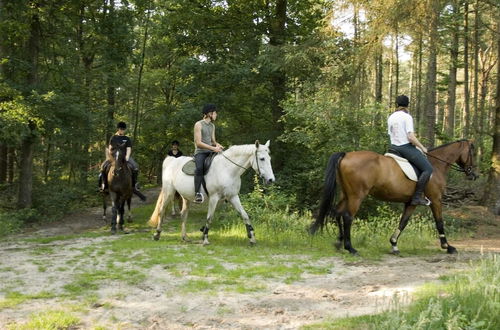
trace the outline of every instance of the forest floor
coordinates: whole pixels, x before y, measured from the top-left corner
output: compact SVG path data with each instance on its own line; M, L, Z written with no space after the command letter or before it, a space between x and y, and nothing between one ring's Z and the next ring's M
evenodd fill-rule
M266 288L252 292L181 293L176 289L184 279L172 275L166 267L155 267L146 270L146 281L131 286L121 281L110 281L104 288L100 288L97 301L83 311L76 309L80 323L71 329L109 328L114 329L254 329L258 328L275 329L292 329L340 317L376 313L410 301L414 290L426 283L439 281L439 277L472 267L470 261L479 260L484 253L500 253L500 216L483 224L479 222L474 237L450 242L460 250L458 255L448 255L444 252L428 256L409 256L399 257L388 255L379 261L358 259L349 261L337 255L319 260L329 270L324 274L306 274L299 280L288 284L278 278L266 280ZM84 248L115 239L120 236L76 237L51 243L50 270L40 271L44 259L38 260L33 251L47 246L31 238L78 234L103 227L102 208L93 208L86 211L71 215L56 224L48 224L0 242L0 276L4 286L0 292L14 289L16 283L21 284L23 294L38 292L41 288L46 292L57 291L73 277L68 269L68 261L75 257ZM48 309L63 310L68 308L68 301L59 297L48 299L33 299L14 306L0 309L0 329L13 324L22 324L34 313ZM466 211L468 215L475 214L478 220L484 219L486 210L479 207L469 207ZM155 203L159 188L146 191L149 203ZM134 199L133 205L143 204ZM247 284L252 287L252 279Z

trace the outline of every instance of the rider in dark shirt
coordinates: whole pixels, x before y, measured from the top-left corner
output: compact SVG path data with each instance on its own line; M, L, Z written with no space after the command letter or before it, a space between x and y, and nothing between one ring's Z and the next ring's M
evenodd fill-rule
M183 156L183 154L181 150L179 148L179 141L175 140L171 142L172 147L171 150L168 151L168 156L171 156L177 158Z
M117 127L118 131L111 137L108 145L109 151L125 143L126 149L126 159L129 166L131 170L132 176L132 184L133 192L145 202L146 198L139 190L139 185L137 181L139 168L138 169L138 165L132 157L130 156L132 151L132 143L129 137L125 135L125 132L127 127L125 122L118 122ZM110 162L106 159L101 166L101 172L99 176L99 188L101 192L107 189L108 185L107 178L107 174L110 166Z

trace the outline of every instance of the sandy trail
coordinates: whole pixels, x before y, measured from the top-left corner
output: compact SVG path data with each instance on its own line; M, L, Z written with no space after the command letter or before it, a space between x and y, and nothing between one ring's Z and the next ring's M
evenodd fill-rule
M440 276L470 267L470 261L481 258L481 253L500 252L499 238L490 237L483 240L479 239L457 242L461 252L457 255L440 254L427 257L404 257L388 256L377 262L363 260L348 262L338 257L322 258L319 262L327 270L326 274L318 275L307 274L291 285L277 279L266 280L265 289L250 293L222 292L198 293L180 293L178 287L187 279L174 276L164 267L156 266L145 271L148 281L132 286L120 281L110 281L99 289L97 301L88 310L74 312L81 321L77 328L88 329L97 326L113 329L251 329L295 329L301 326L343 316L352 316L379 312L388 309L396 303L408 303L415 289L425 283L437 281ZM102 227L104 223L100 219L101 209L95 208L86 213L72 215L57 225L44 227L12 238L0 243L0 300L4 299L3 292L19 291L20 283L24 294L44 292L63 292L63 286L73 279L71 260L75 260L84 248L115 239L120 236L105 236L90 238L77 238L52 242L48 245L52 252L41 255L33 254L38 249L47 248L47 244L43 244L27 241L23 238L79 233L88 229ZM30 314L46 310L71 310L71 304L82 303L58 298L32 299L11 308L2 309L0 315L0 328L5 328L8 324L25 322ZM152 190L147 192L150 203L155 201L158 190ZM50 264L50 270L44 269L45 264Z

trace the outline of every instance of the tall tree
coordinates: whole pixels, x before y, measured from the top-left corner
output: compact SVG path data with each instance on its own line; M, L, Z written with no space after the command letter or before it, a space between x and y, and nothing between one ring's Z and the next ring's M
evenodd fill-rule
M457 76L459 49L459 26L458 22L459 14L459 5L457 1L453 1L451 5L452 6L450 30L451 30L451 42L449 51L450 55L448 78L447 100L444 117L444 133L448 138L453 139L455 127L455 114L456 98Z

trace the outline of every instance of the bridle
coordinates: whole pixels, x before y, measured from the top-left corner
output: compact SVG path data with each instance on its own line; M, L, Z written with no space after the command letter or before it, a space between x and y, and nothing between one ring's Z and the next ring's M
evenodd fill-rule
M454 163L451 163L440 158L432 155L430 153L426 153L426 155L449 165L451 169L452 169L459 172L463 172L467 175L468 175L472 174L473 170L472 162L473 158L473 153L474 145L470 142L469 147L468 154L466 162L465 162L463 167L458 165ZM459 140L461 141L456 141L455 143L459 142L463 142L467 140ZM471 164L467 166L466 165L466 164Z
M238 167L242 168L245 172L248 168L252 167L251 163L249 167L247 167L247 168L238 164L229 158L224 154L224 152L219 153L226 159L230 162ZM258 152L258 148L256 148L256 150L254 154L255 158L255 161L257 165L257 173L259 176L260 178L261 174L260 167L259 165L257 153Z

